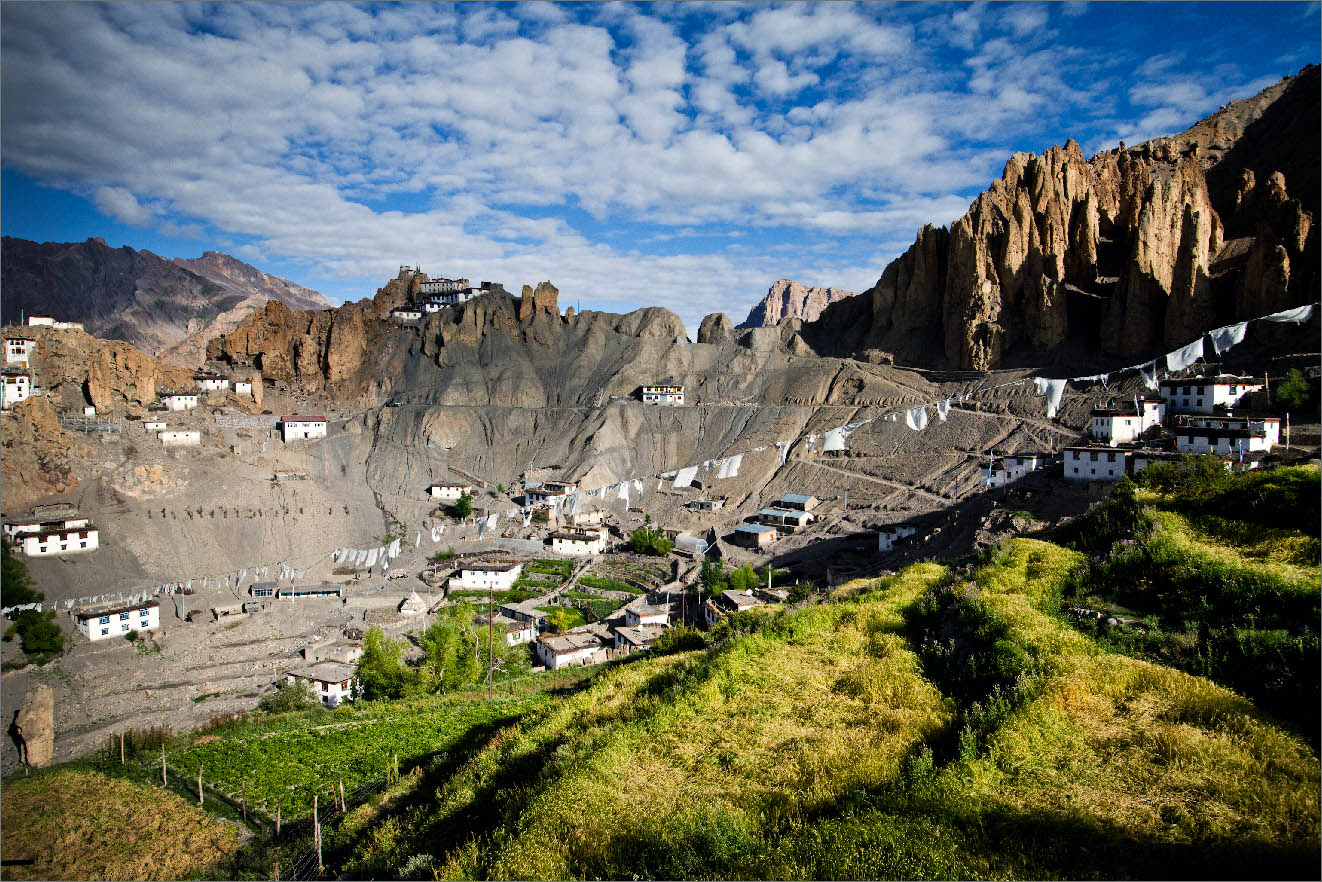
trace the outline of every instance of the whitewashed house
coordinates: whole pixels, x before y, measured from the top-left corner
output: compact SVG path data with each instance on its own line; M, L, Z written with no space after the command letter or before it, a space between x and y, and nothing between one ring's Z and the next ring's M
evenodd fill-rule
M284 442L317 438L323 438L327 436L327 418L323 416L282 416L280 423L282 438Z
M568 525L572 527L587 527L598 526L602 524L605 518L605 512L599 509L594 509L589 511L579 512L566 516L565 520Z
M5 342L5 364L12 364L16 363L25 366L29 364L30 355L35 345L35 339L21 337L6 337Z
M194 379L198 384L200 390L204 393L223 391L228 391L230 384L229 378L223 375L214 373L199 373L194 375Z
M750 591L727 590L718 597L708 600L704 605L704 622L708 628L713 626L727 615L733 612L741 612L766 604L763 600Z
M429 486L428 491L431 499L446 502L455 502L466 493L472 495L472 485L453 483L439 483Z
M536 653L539 660L549 671L571 666L584 666L607 661L606 648L602 642L602 638L594 631L579 631L575 630L559 635L544 635L537 640Z
M392 320L403 322L412 322L420 320L423 315L422 310L414 307L398 307L391 310L389 315Z
M1019 454L1019 455L999 457L991 462L984 482L992 489L1003 487L1015 481L1019 480L1038 467L1043 457L1037 454Z
M488 589L500 591L509 590L522 573L522 562L495 563L491 562L474 562L460 566L457 587L461 589ZM455 588L453 579L450 584Z
M74 618L77 627L91 642L121 636L132 631L156 630L160 627L159 603L156 599L139 603L120 605L107 608L93 608L74 611Z
M526 503L530 505L539 504L553 504L559 500L563 500L567 495L577 492L578 484L571 482L565 482L547 481L538 486L528 488L525 492Z
M651 649L659 638L667 629L666 625L656 624L645 624L641 625L620 627L615 630L615 640L614 647L617 657Z
M158 437L162 445L166 447L181 446L200 446L201 434L199 430L166 430L158 433Z
M90 522L89 518L76 516L69 518L44 521L34 518L17 518L6 521L3 526L4 535L18 542L19 535L29 533L37 533L45 531L77 529L89 526Z
M165 430L168 424L164 421L154 420L156 421L144 421L142 425L145 431L150 432L155 431L157 432Z
M685 403L684 394L684 387L680 385L659 384L661 385L646 385L642 387L642 401L646 404L681 406Z
M181 393L168 393L163 395L163 399L166 409L170 411L183 411L196 408L198 404L198 396L195 394Z
M1166 407L1163 401L1145 399L1137 401L1137 410L1134 402L1122 402L1113 406L1093 409L1090 414L1090 434L1093 439L1111 446L1137 441L1150 427L1162 425Z
M354 700L357 684L354 665L335 661L324 661L307 667L291 670L286 673L286 682L291 684L300 681L310 683L314 691L325 705L333 708L344 702Z
M1160 391L1167 404L1168 411L1174 413L1196 413L1211 414L1216 407L1232 408L1248 393L1263 390L1266 381L1258 378L1221 375L1216 377L1206 377L1179 379L1165 379L1160 382Z
M1179 417L1171 431L1177 435L1185 430L1202 429L1233 430L1243 430L1265 439L1266 445L1265 450L1270 451L1275 445L1280 443L1280 433L1281 421L1278 417L1262 416L1237 416L1230 413L1213 415L1195 415Z
M253 399L253 383L249 380L236 380L234 384L234 393L239 397L246 396Z
M32 392L32 377L26 373L8 373L3 375L3 387L0 393L0 407L8 409L31 396Z
M1132 452L1127 450L1117 450L1105 448L1071 447L1064 450L1064 477L1069 480L1084 481L1117 481L1125 475Z
M650 625L660 625L665 626L669 625L669 611L668 607L649 604L643 604L635 606L631 605L625 609L625 624L629 626Z
M497 634L502 634L506 645L511 646L531 643L536 636L534 627L531 623L506 616L498 612L493 613L481 613L474 617L474 624L480 628L492 627Z
M462 290L469 287L469 279L458 279L438 278L419 282L418 293L425 295L433 295L451 293Z
M84 331L84 325L80 322L71 322L57 321L51 316L37 316L29 316L27 322L27 326L32 327L48 327L58 330L73 330Z
M575 556L601 555L606 549L605 530L576 527L571 527L551 533L548 537L553 553Z
M878 551L883 552L893 551L896 545L916 534L916 527L902 525L893 525L879 529L878 542Z
M81 518L68 521L42 524L40 530L33 532L24 532L14 537L20 551L28 556L37 557L92 551L99 547L99 530L91 525L87 519ZM79 526L66 526L71 523Z
M723 508L726 500L723 498L700 498L691 500L684 504L693 511L708 513L717 511Z
M1275 445L1265 429L1196 427L1186 426L1172 430L1176 440L1176 448L1179 452L1197 455L1211 453L1223 456L1237 455L1241 453L1269 453Z

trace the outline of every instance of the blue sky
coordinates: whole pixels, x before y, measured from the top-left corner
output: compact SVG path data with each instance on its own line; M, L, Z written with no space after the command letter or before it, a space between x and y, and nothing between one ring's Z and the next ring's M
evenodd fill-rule
M549 278L561 289L561 304L620 311L656 304L676 311L692 334L705 313L724 310L737 323L777 278L864 291L925 223L950 224L1018 151L1041 152L1072 137L1089 153L1181 130L1228 101L1247 96L1319 59L1319 3L660 4L0 4L0 154L3 234L44 241L78 241L93 235L174 258L217 248L324 293L334 302L369 296L405 262L430 273L504 282L511 290Z

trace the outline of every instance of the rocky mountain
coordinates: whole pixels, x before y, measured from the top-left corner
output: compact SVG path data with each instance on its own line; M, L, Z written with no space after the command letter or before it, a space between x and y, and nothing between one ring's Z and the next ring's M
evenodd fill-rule
M801 332L814 351L871 360L976 370L1053 360L1076 363L1132 361L1187 342L1202 330L1318 299L1319 69L1313 65L1250 99L1234 102L1180 135L1107 151L1088 159L1072 140L1041 155L1015 154L1002 174L949 229L924 227L908 251L886 267L876 285L862 296L831 305Z
M269 300L279 300L300 308L324 308L330 305L320 293L265 273L227 255L212 251L196 259L174 261L126 246L114 250L98 237L79 243L39 243L4 236L0 251L4 284L3 323L18 324L22 314L49 314L60 320L83 322L89 333L105 338L122 340L178 364L196 366L201 360L207 339L230 330Z
M766 296L751 309L746 319L736 327L740 329L774 326L783 318L797 318L807 321L814 321L828 305L855 296L856 292L830 287L809 287L787 279L779 279L770 287Z

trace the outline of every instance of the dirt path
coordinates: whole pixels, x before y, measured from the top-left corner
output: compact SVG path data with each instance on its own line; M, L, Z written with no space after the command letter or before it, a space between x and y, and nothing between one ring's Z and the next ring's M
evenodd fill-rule
M819 468L848 477L880 484L898 490L924 497L931 501L945 505L950 504L951 500L915 486L870 475L860 472L851 471L811 460L796 458L794 461Z

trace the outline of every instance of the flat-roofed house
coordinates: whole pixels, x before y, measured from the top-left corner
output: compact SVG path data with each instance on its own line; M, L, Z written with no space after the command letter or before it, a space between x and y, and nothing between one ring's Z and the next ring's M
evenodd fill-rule
M77 627L91 642L121 636L132 631L154 630L160 628L159 611L159 600L150 600L138 603L76 610L73 616Z
M774 503L775 507L805 511L812 511L820 502L815 496L795 493L787 493Z
M198 395L191 393L164 393L162 397L163 402L167 410L172 411L182 411L196 408L198 404Z
M1263 378L1221 375L1214 377L1201 377L1181 379L1165 379L1160 382L1160 391L1171 413L1200 413L1211 414L1216 407L1233 408L1246 394L1264 389L1265 382Z
M506 645L511 646L530 643L536 638L536 631L534 625L530 622L513 618L498 612L492 613L480 613L474 617L474 624L481 628L492 627L496 633L502 635Z
M684 386L671 384L659 384L655 385L646 385L642 387L642 401L646 404L681 406L685 404L684 392Z
M734 612L742 612L759 606L766 605L764 601L751 591L727 590L720 595L707 601L704 605L704 622L708 628L713 626L727 615Z
M247 380L236 380L234 384L234 391L237 396L242 396L253 397L253 385L251 381Z
M5 364L20 364L26 367L29 363L30 355L35 345L35 340L25 337L14 336L5 338Z
M216 373L202 372L194 375L194 380L198 383L199 389L203 392L227 391L230 386L230 379L224 375Z
M998 457L991 462L984 480L990 488L999 488L1019 480L1038 467L1043 458L1038 454L1020 454L1008 456Z
M472 494L472 486L468 484L452 483L437 483L429 486L428 491L431 499L446 502L456 502L464 493Z
M554 504L557 500L562 500L569 494L577 492L578 484L571 482L547 481L538 486L529 488L525 491L525 497L528 504Z
M200 446L200 430L166 430L158 433L158 438L163 446Z
M43 524L39 530L34 532L25 532L15 537L19 550L29 556L36 557L92 551L99 547L99 530L89 524L86 519L78 519L79 526L71 527L66 525L70 521Z
M593 631L584 631L574 630L558 635L543 635L537 640L536 651L539 659L549 671L571 666L584 666L607 661L606 647L600 635Z
M1179 416L1170 431L1176 438L1177 450L1190 453L1204 453L1213 452L1225 454L1238 453L1241 448L1246 452L1270 452L1279 441L1281 420L1276 417L1227 414Z
M16 372L12 373L5 373L2 378L3 386L0 392L0 408L8 409L31 396L33 387L32 378L30 374L23 372Z
M629 605L625 611L625 624L629 626L648 625L658 624L663 625L669 625L669 607L647 604L642 604L637 606Z
M726 500L723 498L700 498L690 500L684 504L693 511L708 513L717 511L724 507Z
M651 649L657 640L667 629L666 625L656 624L643 624L634 626L626 626L615 629L615 637L614 648L618 656L628 655L635 652Z
M286 682L291 683L302 681L311 684L315 692L326 706L334 708L347 701L353 701L356 693L355 665L334 661L324 661L309 666L291 670L286 673Z
M423 311L417 307L408 306L406 307L397 307L391 310L389 314L392 320L400 322L414 322L420 320L423 315Z
M327 418L323 416L296 416L286 415L281 418L280 424L283 441L323 438L327 436Z
M1064 450L1064 476L1067 480L1090 481L1112 481L1121 479L1126 473L1131 451L1105 448L1071 447Z
M482 562L464 563L459 569L459 587L468 590L476 589L509 590L522 573L522 562Z
M1150 428L1161 425L1164 418L1166 406L1161 400L1143 399L1134 402L1119 402L1106 407L1094 408L1090 413L1089 431L1093 439L1112 446L1137 441Z
M894 550L897 544L915 535L917 531L914 527L903 525L891 525L880 529L878 536L878 551L887 552Z
M764 508L758 512L758 523L782 527L789 532L793 532L811 523L816 517L809 512L800 510L780 508Z
M573 556L585 556L603 554L606 549L606 536L604 530L595 528L573 527L566 527L550 534L548 538L554 553Z
M771 546L778 538L777 528L771 525L755 524L744 524L734 530L732 537L732 541L749 548L760 550Z
M253 582L249 587L248 591L250 595L255 598L274 598L276 594L277 584L275 581L262 581L258 582Z

